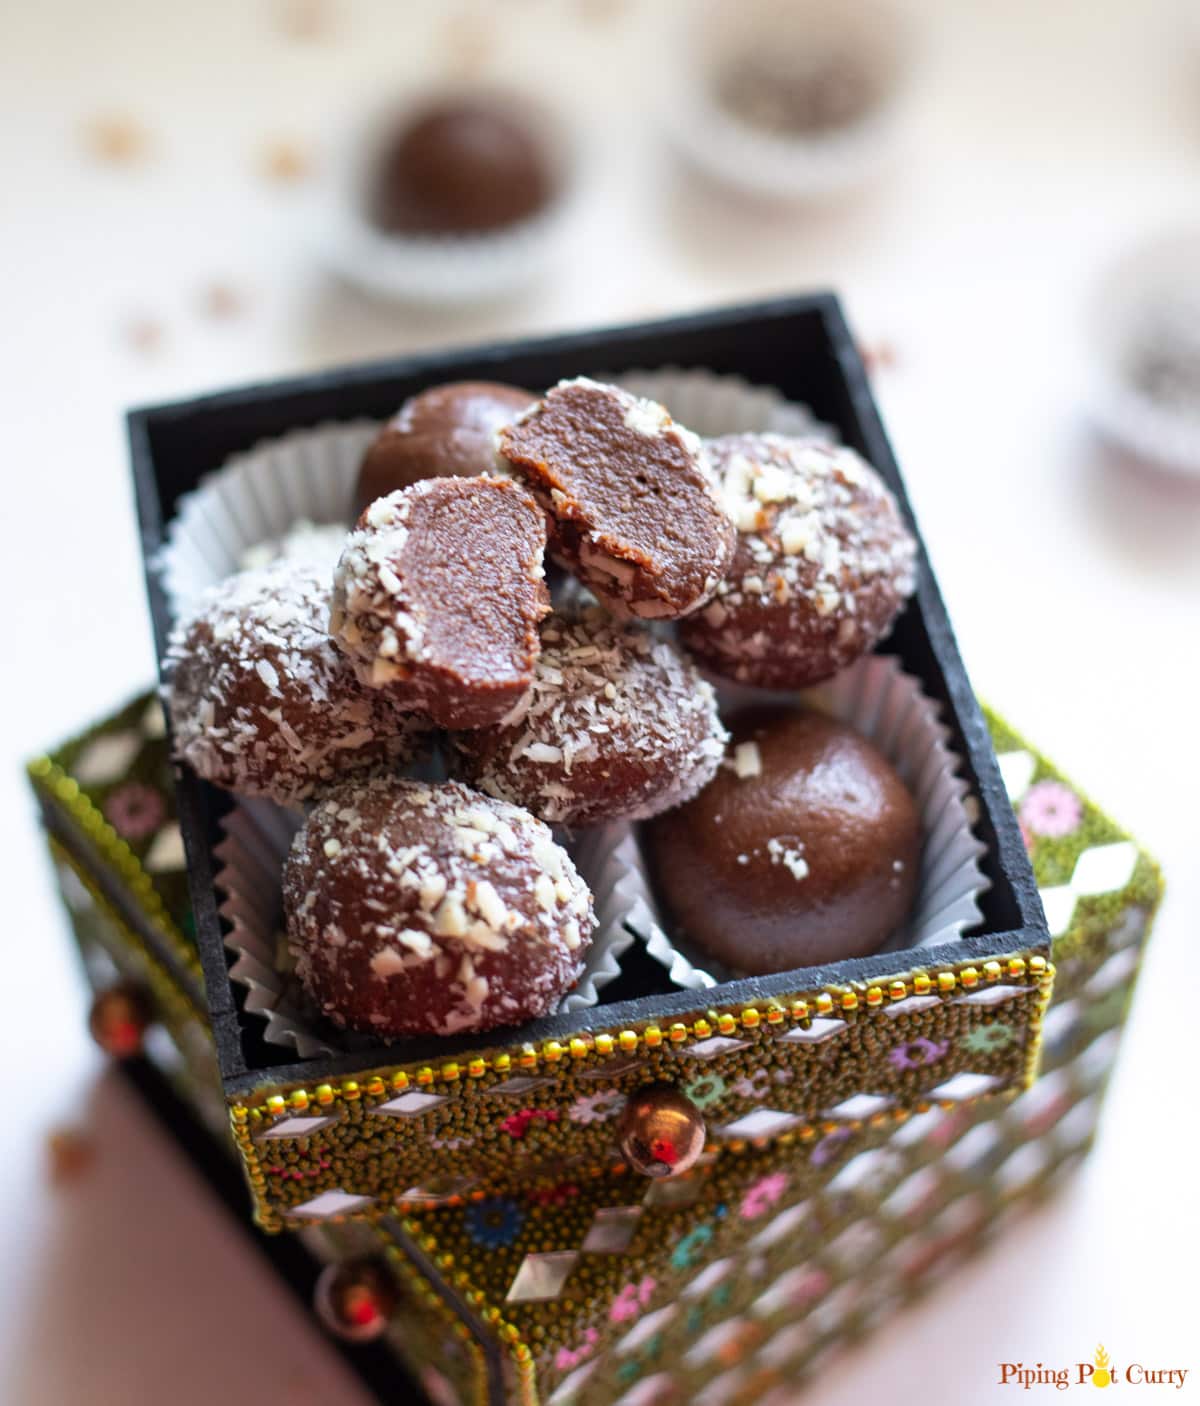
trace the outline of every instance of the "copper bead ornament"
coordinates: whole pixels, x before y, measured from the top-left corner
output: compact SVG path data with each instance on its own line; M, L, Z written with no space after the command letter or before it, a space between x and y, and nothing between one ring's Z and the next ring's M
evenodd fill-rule
M704 1118L691 1101L670 1084L656 1084L646 1087L630 1098L621 1117L617 1137L623 1155L636 1170L649 1177L662 1178L686 1172L696 1164L704 1148L706 1133Z
M122 982L95 995L88 1017L89 1030L96 1043L104 1053L115 1059L122 1060L138 1056L142 1051L145 1034L153 1019L152 1009L144 992L132 982Z
M364 1259L326 1266L318 1278L313 1295L314 1308L323 1325L335 1336L345 1341L359 1343L374 1341L382 1336L397 1305L398 1295L394 1281L381 1265L372 1260Z

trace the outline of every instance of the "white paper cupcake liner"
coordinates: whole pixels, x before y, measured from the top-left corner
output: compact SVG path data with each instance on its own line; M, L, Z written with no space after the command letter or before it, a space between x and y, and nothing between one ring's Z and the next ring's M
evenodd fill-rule
M216 848L215 885L221 897L220 912L229 925L224 944L234 957L230 979L245 989L245 1010L265 1021L263 1036L270 1043L291 1048L302 1058L378 1044L378 1037L335 1030L312 1010L294 978L282 928L282 877L289 845L303 822L303 814L242 797L221 822L222 836ZM620 975L620 958L636 939L628 920L632 899L627 887L633 841L627 826L584 831L574 840L559 834L593 895L597 926L578 985L560 1002L559 1010L572 1011L595 1005L604 986Z
M766 202L798 202L853 189L878 175L894 156L908 45L904 26L896 12L881 3L857 9L826 0L735 0L712 0L706 5L685 9L674 80L665 86L662 98L663 122L676 149L694 167L725 186ZM860 44L873 46L877 61L889 76L875 106L857 120L826 132L798 135L774 134L739 119L724 108L713 91L715 74L738 50L749 47L755 35L774 37L775 44L791 30L799 30L790 43L819 43L823 30L852 31Z
M952 941L982 920L978 900L990 885L979 864L986 848L971 831L971 795L949 743L949 732L939 719L937 706L922 691L918 680L904 673L892 656L868 655L819 687L792 695L722 685L717 691L725 708L751 702L785 703L790 697L800 704L819 709L855 728L880 748L911 793L921 816L923 844L917 899L906 922L879 950L900 950ZM635 900L628 921L676 984L695 989L709 987L734 975L681 936L668 936L669 923L658 911L639 848L633 850L635 869L627 884L628 895Z
M406 110L418 110L430 96L454 98L455 88L444 88L399 106L392 103L377 106L334 141L333 181L322 189L312 215L318 255L340 277L371 297L428 307L458 308L497 300L530 285L544 275L564 242L576 179L574 169L580 155L562 117L506 93L495 94L497 101L524 113L542 140L556 183L556 193L541 213L510 226L477 234L418 236L385 233L366 217L369 194L382 144L396 129Z
M1167 232L1135 247L1104 274L1092 296L1085 329L1091 368L1090 402L1091 418L1106 436L1139 459L1177 473L1200 477L1200 394L1189 412L1175 408L1137 383L1133 371L1138 360L1157 349L1187 356L1190 366L1200 365L1200 228Z
M319 525L350 522L356 477L364 452L379 430L379 422L360 420L292 432L234 456L180 500L176 514L167 526L165 543L153 563L174 618L186 614L201 592L238 570L249 552L264 543L282 538L301 520Z

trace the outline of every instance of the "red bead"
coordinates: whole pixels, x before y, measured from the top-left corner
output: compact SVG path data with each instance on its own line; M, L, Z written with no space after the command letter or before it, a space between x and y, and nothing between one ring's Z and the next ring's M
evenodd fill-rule
M112 987L97 993L90 1009L88 1021L90 1033L101 1049L112 1058L122 1060L139 1055L142 1051L145 1034L154 1017L147 995L132 982L122 982Z

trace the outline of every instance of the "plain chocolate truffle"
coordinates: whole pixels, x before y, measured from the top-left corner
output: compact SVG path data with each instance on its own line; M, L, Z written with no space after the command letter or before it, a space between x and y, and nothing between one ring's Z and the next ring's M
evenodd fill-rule
M734 718L727 762L714 781L689 803L650 822L643 833L657 886L681 932L732 970L752 974L765 974L868 955L905 921L915 897L922 841L919 815L910 794L886 759L855 730L820 713L761 708Z
M731 561L735 534L710 480L699 438L673 421L663 406L618 388L581 377L561 382L498 436L500 455L536 496L552 519L552 551L619 618L674 619L700 608L712 596Z
M206 591L191 614L172 630L166 660L168 703L176 754L203 778L240 794L268 797L283 805L299 802L319 786L349 772L410 761L433 734L430 722L416 713L400 713L385 694L362 686L348 660L333 645L327 633L330 593L328 574L300 558L287 558L233 576Z
M517 724L454 734L452 740L463 775L485 792L525 806L545 821L573 826L648 818L690 798L712 779L724 753L726 734L718 716L714 692L674 644L638 626L618 623L595 605L572 616L553 614L541 626L542 651L535 668L532 702Z
M378 775L360 783L338 785L325 794L295 838L285 867L283 891L287 931L302 985L328 1018L341 1026L385 1036L481 1031L546 1015L579 979L594 925L590 892L546 826L524 811L455 783L436 784Z
M915 585L915 541L904 523L895 500L877 473L851 449L772 434L732 434L705 443L725 508L738 530L733 561L710 603L681 624L684 645L713 673L754 686L781 689L802 688L830 677L868 651L886 634Z
M330 632L367 687L386 690L397 706L423 711L445 728L486 726L517 714L527 701L540 644L537 626L549 608L543 563L546 534L544 515L526 492L510 480L445 478L423 481L372 503L349 538L334 577Z
M371 208L372 219L386 232L402 235L484 234L502 230L539 214L553 198L555 181L547 151L529 122L508 103L480 96L438 100L406 119L386 144L376 172Z
M439 477L472 477L496 472L495 434L534 402L532 393L500 383L472 381L437 385L407 400L393 419L388 422L366 452L357 480L355 514L361 513L372 501L424 479Z

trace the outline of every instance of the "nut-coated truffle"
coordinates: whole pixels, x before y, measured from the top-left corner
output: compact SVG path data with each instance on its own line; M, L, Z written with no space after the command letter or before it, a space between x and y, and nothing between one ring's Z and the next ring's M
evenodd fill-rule
M340 784L326 793L294 840L284 874L284 914L301 984L326 1016L340 1026L384 1036L448 1034L514 1024L549 1013L579 979L594 926L591 897L569 858L545 825L522 810L453 782L438 784L375 775L364 782Z
M712 672L745 684L777 689L800 688L827 679L868 651L886 634L915 585L915 541L902 520L896 501L877 473L852 450L771 434L735 434L708 441L706 447L726 509L738 530L733 561L710 603L681 624L682 643Z
M500 455L530 489L552 518L552 551L618 618L671 619L689 614L711 598L731 561L735 532L710 481L699 438L673 421L662 405L583 377L559 382L541 401L498 434Z

